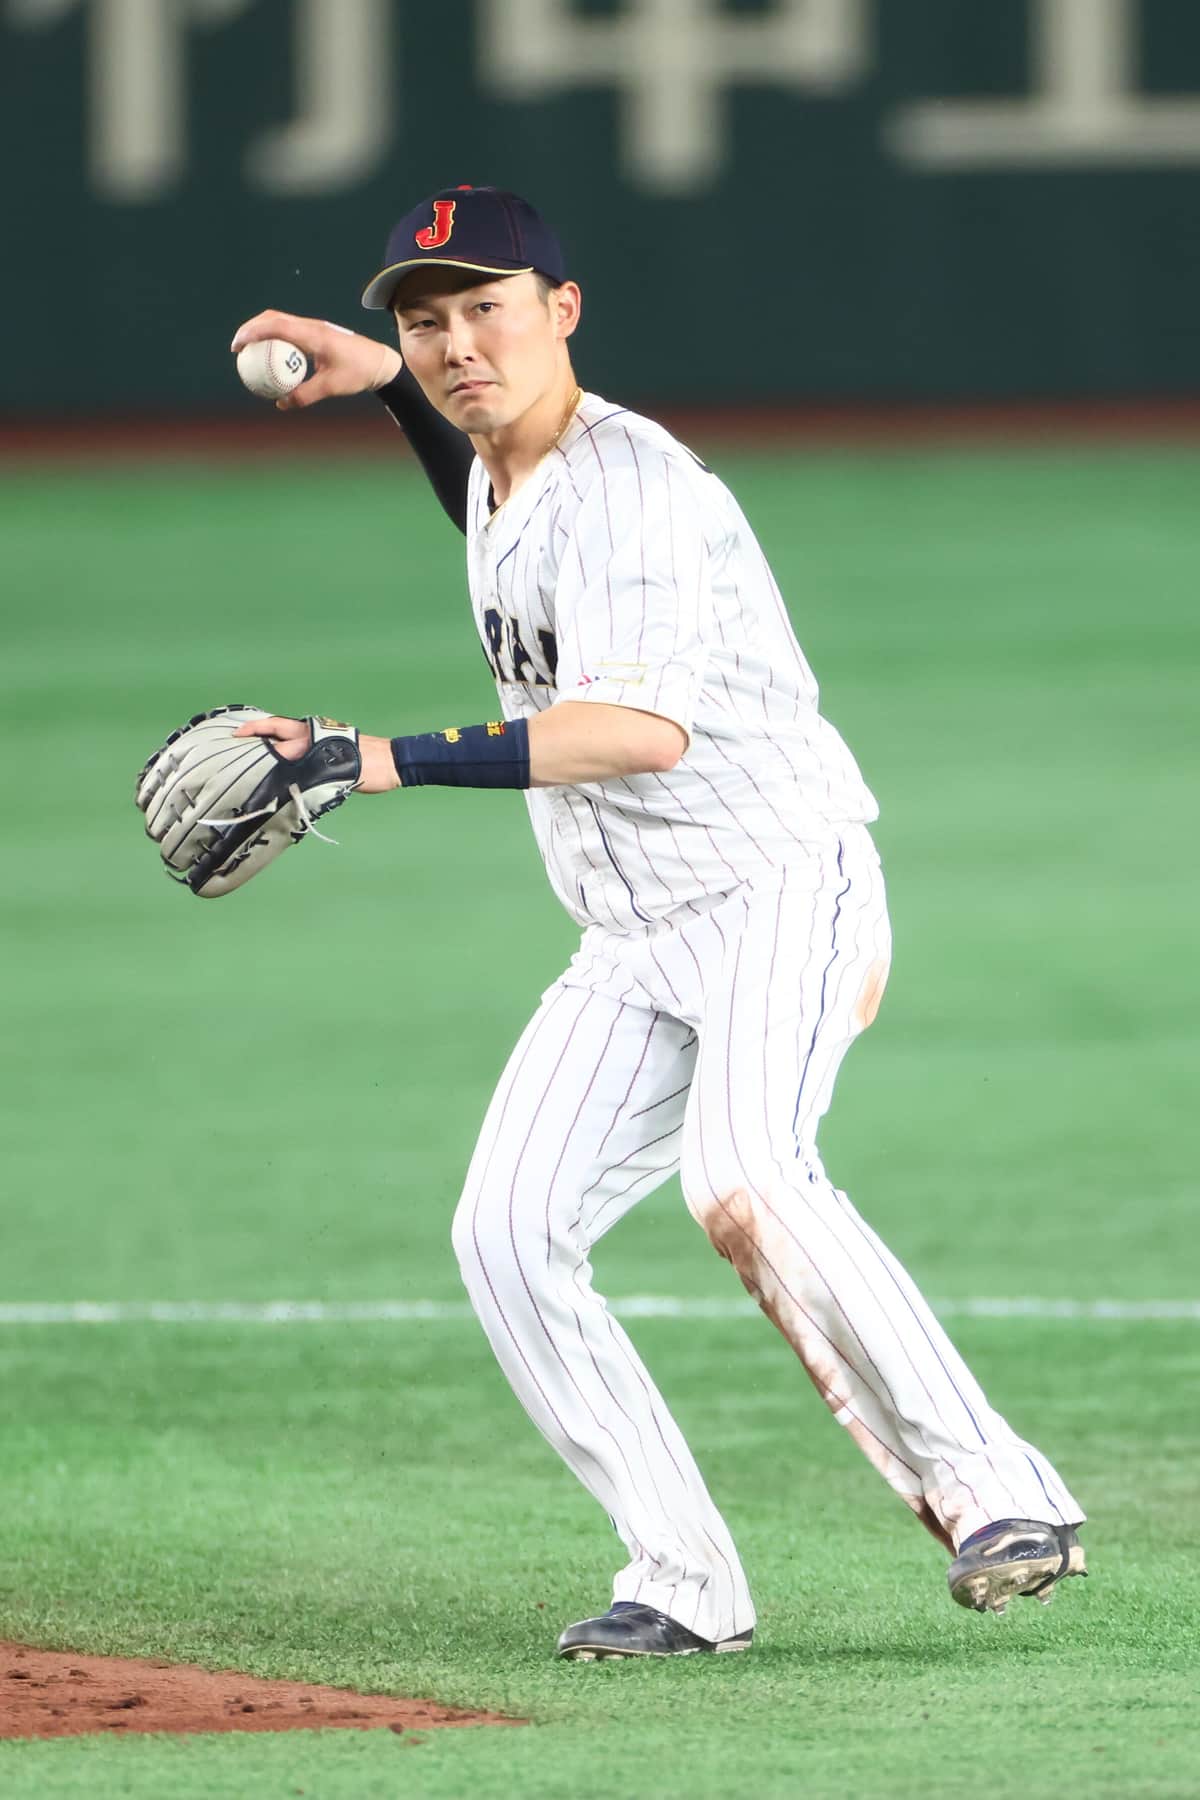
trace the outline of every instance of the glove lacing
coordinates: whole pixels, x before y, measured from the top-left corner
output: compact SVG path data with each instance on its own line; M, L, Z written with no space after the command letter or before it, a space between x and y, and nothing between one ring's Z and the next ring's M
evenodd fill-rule
M338 841L320 831L316 826L303 794L298 785L294 783L289 786L288 792L304 828L305 835L311 833L328 844L338 846ZM209 817L198 820L201 825L215 827L228 827L256 817L274 815L281 807L277 800L275 804L239 814L236 818L222 819Z

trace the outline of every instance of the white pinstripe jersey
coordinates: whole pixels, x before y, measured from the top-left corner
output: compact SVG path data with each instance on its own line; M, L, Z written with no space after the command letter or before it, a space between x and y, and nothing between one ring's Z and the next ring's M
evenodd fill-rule
M489 477L478 458L471 467L467 517L468 576L473 610L506 717L530 717L562 699L627 705L671 718L689 734L688 749L673 770L572 786L527 790L528 811L552 887L578 923L639 935L684 912L704 911L747 879L769 879L844 823L874 820L877 806L843 740L818 711L818 691L762 551L730 491L662 426L586 393L559 445L509 500L489 516Z

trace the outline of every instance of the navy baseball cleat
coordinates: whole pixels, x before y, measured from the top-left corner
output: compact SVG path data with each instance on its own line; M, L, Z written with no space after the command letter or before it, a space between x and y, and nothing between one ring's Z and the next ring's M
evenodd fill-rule
M567 1660L590 1661L618 1658L723 1653L749 1649L753 1638L753 1629L716 1643L705 1640L654 1608L634 1602L618 1601L604 1615L570 1625L559 1636L556 1655Z
M963 1542L947 1574L951 1597L965 1607L1002 1614L1013 1594L1036 1598L1044 1604L1050 1604L1056 1584L1066 1576L1087 1574L1085 1554L1074 1527L1020 1519L1005 1519L986 1525Z

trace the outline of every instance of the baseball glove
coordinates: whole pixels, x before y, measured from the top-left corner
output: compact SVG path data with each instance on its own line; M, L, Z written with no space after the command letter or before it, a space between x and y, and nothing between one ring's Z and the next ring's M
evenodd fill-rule
M233 736L243 721L271 716L259 709L245 706L223 706L197 715L171 734L140 771L135 790L136 804L145 815L145 831L158 845L168 874L200 897L220 897L243 884L314 829L314 821L344 800L362 776L357 729L320 717L308 718L312 746L297 760L283 758L268 738Z

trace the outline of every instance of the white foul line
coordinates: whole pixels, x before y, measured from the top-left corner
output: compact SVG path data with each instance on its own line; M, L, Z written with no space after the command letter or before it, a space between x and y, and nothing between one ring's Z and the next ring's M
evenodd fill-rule
M0 1302L0 1326L144 1324L183 1325L414 1323L462 1322L475 1317L466 1301L384 1300L335 1302L278 1300L272 1301L28 1302ZM982 1318L1058 1321L1200 1321L1200 1300L1086 1300L1021 1297L933 1301L933 1309L941 1319ZM740 1298L684 1299L667 1296L637 1295L611 1301L611 1310L620 1317L690 1321L738 1319L756 1310L750 1300Z

